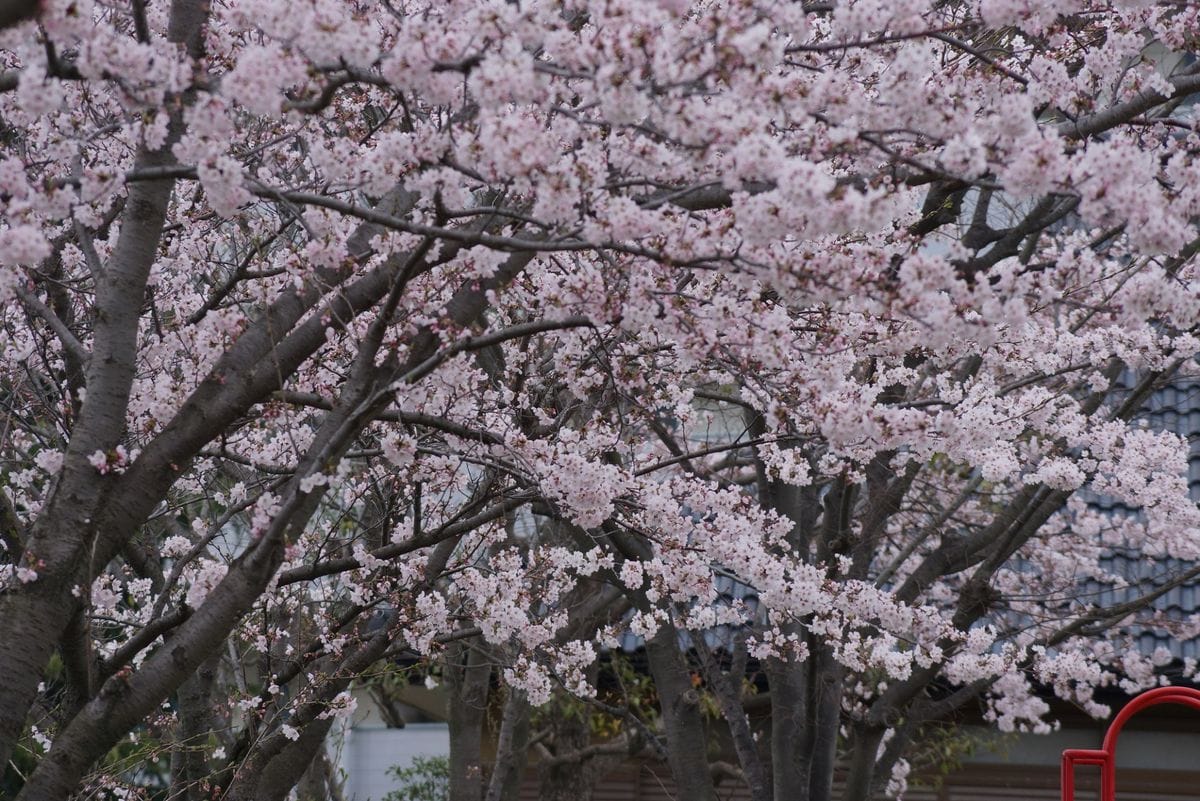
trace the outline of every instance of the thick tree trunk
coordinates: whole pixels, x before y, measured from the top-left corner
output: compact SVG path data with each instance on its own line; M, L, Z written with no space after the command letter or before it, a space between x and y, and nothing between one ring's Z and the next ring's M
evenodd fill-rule
M0 765L7 765L14 745L24 729L27 713L34 701L47 663L74 612L72 604L64 601L70 596L59 589L64 580L55 581L48 577L18 593L4 596L0 605L0 640L6 644L0 651L0 674L5 677L0 683Z
M776 801L803 798L807 790L811 768L812 725L808 717L809 704L807 694L807 665L798 661L770 658L765 663L771 703L771 740L773 796Z
M500 730L498 734L496 758L485 797L485 801L516 801L525 771L530 733L531 710L524 692L510 688L505 704Z
M225 577L199 607L145 663L130 675L118 674L107 680L96 696L64 727L18 797L22 801L47 801L67 798L94 761L105 754L118 740L156 707L210 657L245 612L262 593L282 562L284 540L297 535L318 507L320 494L299 492L294 483L283 495L280 511L266 532L233 563ZM296 475L304 475L316 465L340 459L354 432L343 425L350 411L358 407L369 383L350 381L337 408L326 417ZM364 356L368 362L374 354Z
M491 675L491 666L481 649L468 643L451 646L446 652L445 671L449 710L450 752L449 801L481 801L483 790L482 757L482 735Z
M555 698L549 714L553 717L547 722L555 751L552 755L547 748L542 750L544 757L538 766L539 786L539 800L544 801L591 801L594 784L587 765L583 759L554 759L559 755L582 752L590 744L591 734L586 714L578 714L578 710L569 707L573 700L563 693Z
M178 720L175 735L175 745L171 760L171 791L169 797L172 801L198 801L206 795L201 784L207 776L207 739L213 728L212 694L221 657L219 647L196 671L181 684L176 695Z
M311 722L301 730L299 738L295 742L291 742L267 762L260 775L253 779L253 792L231 793L224 797L231 801L283 801L307 773L323 751L326 739L333 721L329 718ZM324 796L314 801L325 801Z
M832 790L837 754L837 747L841 716L841 706L845 670L836 660L831 649L824 645L814 643L809 661L811 673L808 682L813 731L811 765L807 801L832 801Z
M335 774L335 769L326 750L321 747L296 787L297 801L340 801L341 793Z
M885 730L877 727L869 727L860 725L855 727L853 734L853 744L843 797L843 801L870 801L877 789L876 772L876 759Z
M118 444L123 433L125 409L134 374L137 327L145 284L164 223L172 187L171 181L150 181L132 186L125 220L108 269L97 289L98 310L92 357L87 376L87 397L71 435L62 472L25 545L23 563L39 574L32 583L15 587L0 597L0 641L10 645L0 651L0 674L6 677L0 692L0 764L6 763L47 664L79 605L71 592L78 586L90 586L91 566L88 545L95 532L95 515L114 476L101 476L87 458L95 451L107 452ZM161 152L139 156L139 166L160 166L170 156Z
M146 283L156 256L175 181L156 180L131 185L116 245L96 288L96 310L91 355L86 378L87 394L72 432L62 475L28 539L23 562L40 573L38 580L0 598L0 656L0 765L7 764L13 745L21 733L48 660L60 641L77 605L71 594L76 585L90 586L89 541L95 534L96 514L110 480L105 481L86 460L91 453L115 448L124 433L126 409L135 371L138 330ZM187 45L190 55L198 57L209 8L209 0L172 0L168 39ZM173 113L167 142L158 150L138 153L137 168L152 168L174 163L170 148L182 133L181 114Z
M646 642L647 656L656 691L660 699L662 717L667 743L667 760L677 788L678 797L692 801L715 801L716 795L708 761L708 739L699 704L699 694L692 681L692 676L683 653L679 648L678 635L673 625L668 624L662 626L653 638Z
M717 701L730 733L741 770L750 792L752 801L772 801L772 787L767 775L742 699L742 683L744 676L744 665L735 660L736 672L731 674L724 672L705 643L699 642L696 649L702 660L706 682Z
M50 752L44 757L18 797L19 801L60 801L68 797L94 761L104 754L128 731L152 711L205 661L225 638L244 610L262 591L282 559L282 547L277 545L255 551L230 571L205 604L183 624L169 643L155 653L130 677L115 676L107 681L94 699L81 710L55 740Z

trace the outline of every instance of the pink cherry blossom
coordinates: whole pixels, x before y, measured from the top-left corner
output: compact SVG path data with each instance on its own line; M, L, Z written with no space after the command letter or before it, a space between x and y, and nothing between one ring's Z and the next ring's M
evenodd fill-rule
M1193 109L1200 13L1176 3L998 0L965 3L595 0L562 3L400 0L50 2L0 32L0 382L5 400L0 494L0 765L19 747L31 757L20 801L170 781L233 798L284 797L328 732L352 719L366 683L401 662L454 699L457 721L498 708L497 765L536 705L585 704L640 759L664 759L681 798L714 797L706 749L670 749L722 727L751 796L829 800L829 773L796 785L754 730L741 688L748 677L782 699L795 686L831 688L789 737L838 760L852 801L905 788L913 733L975 700L1001 731L1051 731L1050 694L1102 717L1106 689L1134 692L1160 683L1182 642L1200 633L1200 611L1172 609L1166 595L1196 578L1200 517L1189 483L1200 317L1200 138ZM656 711L607 694L618 648L644 648ZM451 760L484 798L483 760L480 723L452 732ZM109 769L106 754L130 734L164 762ZM50 658L90 653L86 671L64 657L63 688L38 687ZM570 755L549 733L530 747ZM690 714L696 695L720 720Z

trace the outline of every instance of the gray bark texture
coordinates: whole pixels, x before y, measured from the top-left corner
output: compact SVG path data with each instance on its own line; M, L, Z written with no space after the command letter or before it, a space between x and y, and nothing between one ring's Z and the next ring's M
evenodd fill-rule
M679 646L677 633L673 625L663 625L655 635L646 642L646 652L656 691L660 699L663 729L666 737L667 761L680 797L702 801L715 801L716 794L708 762L708 733L701 713L699 692L693 684L686 658Z
M0 653L0 673L7 677L0 685L0 765L5 765L20 734L44 668L79 605L70 593L75 586L90 586L92 576L105 562L97 563L88 548L96 533L95 521L113 481L90 466L86 457L97 450L107 451L118 445L124 432L125 414L134 375L138 329L145 289L164 226L174 182L166 179L138 183L130 187L117 243L97 282L92 352L86 375L87 396L72 430L62 473L26 541L25 562L39 566L39 579L22 592L0 595L0 640L11 645ZM173 0L170 11L170 39L197 48L208 13L208 0ZM177 110L171 116L167 140L161 149L138 153L137 168L159 167L173 163L170 149L182 133L181 115ZM0 14L21 5L9 3Z
M531 709L524 692L510 688L507 692L500 728L497 737L497 751L486 793L484 797L485 801L517 801L527 762L530 735Z
M450 734L450 752L449 801L481 801L483 796L484 778L482 759L483 729L490 686L492 667L479 645L457 644L446 649L444 674L448 698L448 719Z

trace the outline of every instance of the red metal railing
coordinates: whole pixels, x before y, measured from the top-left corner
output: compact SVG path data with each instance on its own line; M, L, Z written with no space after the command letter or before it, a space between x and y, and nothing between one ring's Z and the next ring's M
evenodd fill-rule
M1178 704L1200 711L1200 690L1180 687L1163 687L1148 691L1136 697L1120 710L1107 730L1101 748L1097 750L1087 749L1068 749L1063 752L1061 774L1061 801L1074 801L1075 793L1074 770L1077 765L1099 766L1101 770L1100 801L1115 801L1115 754L1118 737L1123 727L1134 714L1148 707L1163 704Z

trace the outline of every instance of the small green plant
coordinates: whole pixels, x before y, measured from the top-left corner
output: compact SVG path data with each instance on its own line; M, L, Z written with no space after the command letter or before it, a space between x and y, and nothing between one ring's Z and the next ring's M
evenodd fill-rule
M909 785L939 789L947 777L961 769L966 758L981 752L1003 753L1014 740L1014 736L976 727L961 727L949 722L938 722L922 726L913 742L915 749L909 757L912 768Z
M403 783L401 787L387 794L382 801L447 801L449 794L449 760L447 756L416 756L408 767L393 766L387 772Z

